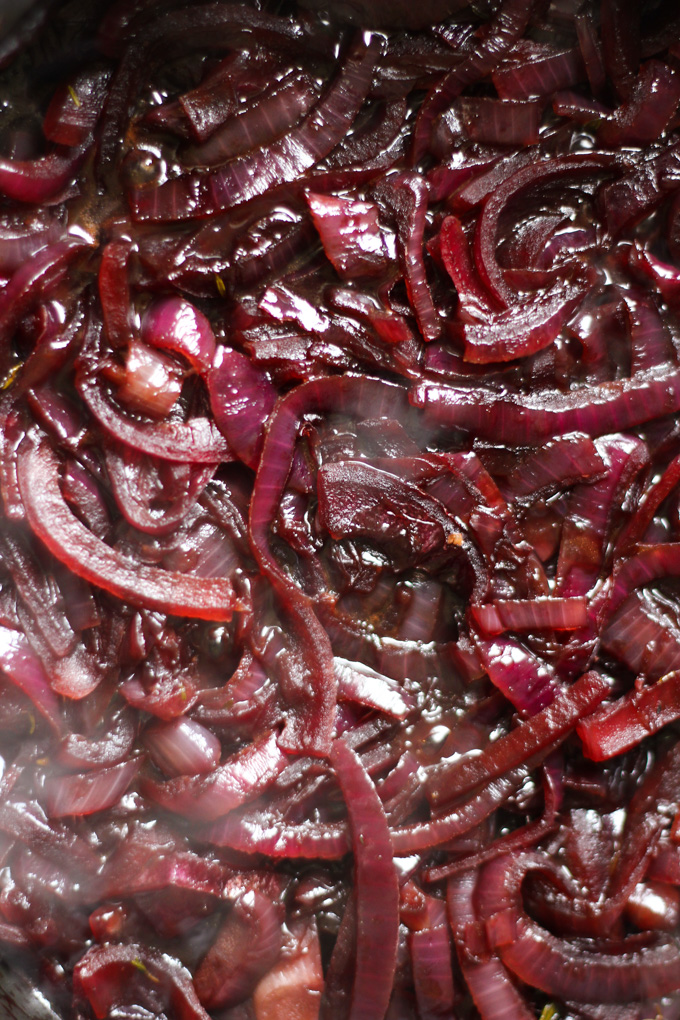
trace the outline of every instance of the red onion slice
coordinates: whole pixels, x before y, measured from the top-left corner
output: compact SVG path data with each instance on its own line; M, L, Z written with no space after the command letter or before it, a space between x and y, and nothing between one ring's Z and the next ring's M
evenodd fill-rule
M157 422L142 422L128 416L116 406L104 387L101 378L92 378L82 372L77 381L79 392L89 410L112 437L141 452L172 461L215 464L232 458L228 446L213 422L207 418L198 416L185 423L167 419Z
M120 800L139 770L142 760L133 758L110 767L72 775L52 776L47 780L45 790L48 817L55 818L89 815L113 807Z
M579 722L576 728L587 757L596 761L606 760L628 751L646 737L657 732L664 726L680 718L680 673L674 671L651 686L641 690L632 692L611 705L605 705L586 719Z
M353 1020L365 1020L385 1014L390 998L396 965L398 934L398 890L388 827L382 806L374 786L356 754L341 740L336 740L331 749L331 762L336 772L348 810L356 868L357 952L350 1014ZM375 954L375 946L381 946L379 955Z
M355 40L349 52L343 69L325 94L298 127L267 147L236 159L209 175L191 175L171 180L155 188L136 191L131 197L136 220L173 221L210 215L261 195L275 185L293 180L329 153L352 123L368 89L378 50L377 39L363 35Z
M278 748L276 737L272 734L245 748L222 764L210 770L207 775L193 775L183 776L160 783L150 780L144 780L144 792L165 808L195 819L210 821L217 819L249 800L255 798L267 788L285 768L288 762L287 756Z
M134 1003L134 981L141 981L158 993L162 1001L171 1002L183 1020L209 1020L209 1016L199 1002L189 971L176 959L169 955L133 943L125 944L92 945L74 968L74 982L78 993L87 999L98 1020L103 1020L115 1006L128 1002L128 993L131 989Z
M481 754L470 754L460 759L434 767L427 779L428 794L434 803L450 800L518 766L525 761L535 761L538 755L545 757L551 748L562 741L575 726L580 718L590 713L605 699L610 688L608 681L594 672L585 675L571 688L562 692L552 703L519 727L501 737Z
M144 736L145 744L154 763L168 775L177 776L211 772L215 769L221 759L221 745L219 739L208 729L192 719L182 717L170 722L157 723L147 729Z
M143 566L112 549L85 528L67 507L59 490L58 462L47 444L43 442L22 451L19 469L20 486L32 528L54 555L81 577L123 599L171 613L218 621L229 619L240 604L235 598L231 582L226 578L200 578Z

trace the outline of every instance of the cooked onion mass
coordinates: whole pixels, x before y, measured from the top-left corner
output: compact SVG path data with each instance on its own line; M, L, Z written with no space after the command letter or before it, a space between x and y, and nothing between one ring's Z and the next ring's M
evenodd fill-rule
M678 1020L680 1009L680 24L675 0L431 0L423 4L118 0L106 6L72 0L33 9L0 48L0 959L25 1009L70 1020Z

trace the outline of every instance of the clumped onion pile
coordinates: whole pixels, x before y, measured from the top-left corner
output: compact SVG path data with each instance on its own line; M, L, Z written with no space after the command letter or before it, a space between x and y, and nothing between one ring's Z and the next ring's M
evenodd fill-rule
M0 626L0 955L68 1019L299 1020L468 1020L636 1020L680 1017L680 19L675 1L482 0L424 4L425 28L396 4L354 4L328 12L225 3L119 0L102 12L71 2L30 15L3 48L0 184L1 555Z

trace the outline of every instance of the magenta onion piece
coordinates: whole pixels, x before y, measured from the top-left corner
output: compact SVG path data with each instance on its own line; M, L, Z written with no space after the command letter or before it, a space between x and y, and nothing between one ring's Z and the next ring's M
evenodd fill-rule
M474 896L478 875L476 871L449 880L447 888L447 905L460 967L465 981L483 1020L533 1020L533 1010L529 1010L515 985L501 962L494 956L478 952L481 947L479 937L474 941L475 930L479 925L474 905Z
M660 153L652 158L641 167L635 167L618 180L605 184L601 189L600 200L606 224L612 235L617 235L626 228L640 220L662 202L668 193L674 190L680 157L680 146L675 143L662 148Z
M317 1016L323 980L323 971L317 926L313 918L306 926L298 926L291 933L293 937L285 947L277 962L258 984L253 995L253 1006L256 1020L268 1020L281 1012L289 1016Z
M429 143L431 126L436 116L469 85L477 82L493 69L499 59L523 33L531 15L532 4L515 0L504 0L494 17L480 46L463 57L462 61L431 90L420 109L415 131L414 162L421 158Z
M434 1020L451 1014L454 1006L455 993L451 960L451 946L448 925L443 924L412 932L410 936L411 957L414 974L414 983L419 1015L425 1020Z
M675 574L680 550L680 543L659 543L640 551L636 556L623 560L614 576L611 593L609 597L608 608L611 615L633 590L657 578L662 578Z
M524 718L533 716L552 703L559 691L560 686L553 670L519 643L508 639L478 640L476 645L490 680L518 710ZM484 620L490 615L494 633L496 622L500 623L500 630L505 629L500 620L496 621L497 611L495 606L490 606L491 614L485 613L486 607L472 607L472 614L480 625L480 609Z
M154 461L147 456L122 445L118 449L112 445L105 455L112 492L118 507L126 520L139 531L159 535L173 531L186 517L201 491L214 475L217 465L176 465L186 471L187 477L184 485L180 486L174 499L168 491L167 475L171 472L162 469L163 462Z
M71 181L87 155L87 146L103 105L106 94L107 71L99 71L99 78L70 86L69 97L71 105L76 108L66 115L56 107L49 107L46 116L46 135L61 143L46 155L27 160L15 159L0 159L0 191L9 198L22 202L49 202L57 198Z
M405 718L414 705L412 696L391 679L383 676L361 663L354 663L336 656L334 666L338 679L338 692L340 697L366 705L400 719Z
M628 597L620 608L612 615L603 631L602 638L603 647L636 673L654 679L662 677L675 668L680 649L678 629L669 606L653 590L643 588L636 591ZM653 655L647 651L651 646Z
M126 348L133 337L135 330L135 320L130 282L130 268L133 252L133 246L130 241L124 238L113 238L105 246L101 256L98 277L98 288L102 311L103 326L109 341L114 348Z
M630 326L631 348L631 373L635 374L651 369L662 360L673 360L675 355L669 333L658 310L653 301L632 291L626 298L626 309Z
M656 140L662 133L675 113L680 99L680 77L665 63L652 59L641 69L638 81L630 96L598 129L598 138L604 146L611 146L648 143Z
M482 324L466 324L463 328L465 343L465 360L477 364L508 361L533 354L552 344L570 317L580 304L585 294L584 284L575 283L567 284L558 283L551 289L535 296L523 309L514 304L510 309L492 315Z
M378 543L389 542L395 546L395 555L403 545L416 560L424 559L445 547L456 549L463 545L463 537L456 529L455 520L447 514L443 507L412 483L406 482L387 472L353 461L341 461L323 468L318 475L319 497L319 514L329 534L335 539L362 536L372 536Z
M509 202L516 199L527 189L544 186L560 179L569 179L570 175L600 174L607 171L613 164L613 158L607 153L594 152L590 153L575 153L522 167L504 181L487 200L480 216L475 233L475 260L482 279L493 295L504 307L512 304L512 293L504 279L496 254L496 244L500 219Z
M601 14L601 27L602 49L605 70L612 81L619 96L625 100L630 94L634 83L634 77L640 57L641 39L639 13L635 7L622 0L603 0Z
M229 457L227 444L212 421L206 417L198 416L185 423L167 417L153 425L148 422L144 423L126 414L116 406L99 378L91 378L84 374L78 378L78 389L88 409L113 438L141 452L172 461L215 464Z
M542 816L510 832L506 832L484 848L471 854L467 853L461 854L451 863L429 868L424 874L425 880L435 882L448 877L474 871L483 864L507 853L524 850L533 846L555 830L557 825L558 811L562 805L564 792L561 769L563 763L558 759L559 764L544 765L542 769L543 775L542 780L545 802Z
M5 222L0 229L0 272L4 275L10 275L35 255L43 248L57 243L62 235L62 226L56 218L41 216L27 230L27 224L21 220Z
M134 944L113 944L93 945L77 963L74 973L75 986L80 994L87 998L96 1016L103 1018L115 1007L129 1001L128 997L131 991L133 996L135 979L157 986L162 1001L172 1003L183 1020L209 1020L208 1014L202 1007L197 997L190 973L178 960L169 955Z
M676 307L680 297L680 279L678 271L675 267L658 258L651 251L635 246L630 249L629 263L632 269L641 275L643 279L651 280L662 296L670 304Z
M592 11L584 9L578 12L574 20L579 46L584 63L589 83L594 94L598 97L605 88L606 78L601 44Z
M647 688L633 692L611 705L603 705L599 710L577 724L577 732L583 744L585 756L596 761L606 760L633 748L643 739L658 731L664 726L680 717L680 673L674 671Z
M208 385L213 413L217 424L233 451L249 466L256 468L264 440L265 423L276 401L276 392L265 373L253 366L243 353L220 346L208 375Z
M471 140L488 144L509 145L530 145L538 142L539 130L543 104L535 101L501 101L485 97L457 99L454 105L455 112L461 122L464 132Z
M151 758L157 766L169 776L193 775L212 771L220 761L221 753L220 741L212 732L193 719L182 717L170 722L154 724L146 730L144 737L145 744Z
M16 270L0 294L0 335L5 343L10 337L22 318L36 303L42 289L56 283L65 275L68 266L87 251L89 244L75 237L61 240L42 249L38 254ZM3 353L3 364L7 359Z
M434 305L424 263L423 243L428 193L427 185L421 177L414 173L401 173L388 177L382 188L382 197L395 217L400 245L401 260L409 299L424 339L431 341L440 336L441 326L438 313Z
M583 431L592 436L602 436L638 425L653 415L674 414L680 407L680 373L675 367L666 370L643 373L633 379L600 384L593 393L576 390L566 393L556 391L512 397L473 389L426 382L416 384L412 394L413 404L424 409L427 419L436 425L472 430L483 437L529 444L566 432Z
M64 657L74 651L77 639L66 613L62 594L53 577L43 576L39 564L26 545L10 534L4 537L3 551L18 592L24 605L34 618L37 626L53 654L59 657Z
M538 53L513 66L502 67L492 73L492 79L500 97L506 100L526 100L532 97L548 96L554 92L575 85L585 77L585 68L578 49L572 48L542 56Z
M209 320L193 305L180 297L169 297L158 300L147 309L142 320L141 333L142 340L151 347L172 352L183 356L196 371L202 374L207 373L212 363L215 352L215 339Z
M111 725L101 737L89 737L76 733L70 733L63 738L59 747L58 760L61 765L70 768L105 768L119 764L125 761L133 747L135 736L135 727L132 717L122 709L112 721Z
M524 602L517 600L496 600L493 604L486 606L471 606L471 612L474 620L485 633L491 634L501 633L506 630L539 630L543 629L572 630L584 626L587 620L585 598L553 599L547 596Z
M319 96L311 78L304 72L291 72L264 90L245 106L238 107L206 140L185 150L182 163L190 167L207 167L218 166L235 157L270 143L290 129L308 112ZM188 107L185 96L184 108Z
M46 782L45 791L48 817L59 818L72 815L89 815L112 807L120 800L139 770L142 760L133 758L116 765L79 774L52 776Z
M31 160L17 160L0 158L0 193L9 198L28 203L40 204L56 199L72 181L84 160L86 152L84 146L74 149L56 150L48 155Z
M354 167L367 171L388 169L402 157L405 151L405 142L402 131L407 110L405 99L396 99L379 103L368 120L362 118L360 127L356 123L352 133L339 143L325 162L330 170Z
M455 285L459 301L459 317L465 321L473 324L488 316L497 303L481 283L473 264L467 238L461 223L455 216L448 216L443 222L440 234L440 254L445 267Z
M500 778L490 780L483 790L458 803L455 808L425 822L416 822L395 828L391 832L393 850L397 854L409 854L450 841L475 829L510 798L527 779L528 769L522 766L508 772Z
M480 912L486 921L486 928L490 943L499 953L504 963L522 980L527 980L547 993L581 1001L624 1002L648 998L652 988L664 994L676 990L678 983L677 962L678 950L674 940L659 938L638 949L633 936L629 949L624 939L618 954L611 956L553 936L525 914L518 904L519 884L516 877L533 864L540 865L540 859L527 856L514 859L502 858L486 866L479 884L485 898Z
M185 775L160 783L150 780L144 780L144 789L147 795L167 809L185 814L195 819L211 821L222 816L264 791L276 778L287 764L287 756L279 749L274 735L270 735L247 747L222 764L209 771L207 775ZM198 742L192 730L191 734L194 744ZM186 728L180 732L185 738Z
M306 198L314 221L329 259L340 276L345 277L382 275L387 268L388 254L380 228L378 208L376 204L308 192Z
M345 823L316 823L307 821L298 825L266 816L261 818L251 813L239 817L235 812L210 826L205 835L208 841L220 847L228 847L246 854L263 854L274 859L289 858L298 859L339 860L346 855L350 847L349 837Z
M486 755L472 754L434 768L428 777L427 786L429 795L435 803L448 800L514 768L527 759L536 760L537 755L544 757L553 746L562 742L565 735L575 727L580 717L594 710L607 696L609 685L605 679L591 672L581 678L572 688L564 691L549 705L520 727L501 737L489 748Z
M3 676L28 696L34 706L57 731L60 727L60 712L58 699L52 691L40 660L20 632L0 627L0 667Z
M557 567L557 590L561 595L575 596L587 594L593 587L599 576L605 551L605 546L615 508L639 472L647 464L648 452L643 442L630 436L613 434L596 441L598 452L610 469L603 478L591 484L582 484L575 487L570 497L568 514L564 523ZM590 555L586 558L579 555L577 549L585 537L589 544Z
M396 964L398 933L398 893L397 878L393 863L389 832L382 805L372 782L355 753L341 740L336 740L331 749L331 762L336 772L348 810L356 869L357 953L350 1015L353 1020L367 1020L371 1017L384 1015L389 1002ZM379 944L381 948L379 956L373 951Z
M167 126L183 136L191 132L197 141L204 142L238 107L238 98L235 94L236 88L241 85L238 92L254 90L256 94L263 87L267 70L271 70L265 62L263 69L254 68L253 80L248 83L248 75L243 83L238 71L243 71L244 54L232 52L213 69L209 71L197 86L179 97L179 99L152 109L148 115L152 122Z
M583 479L591 478L605 472L605 463L595 443L587 436L576 433L571 433L550 441L530 455L513 469L504 486L510 498L516 499L531 495L547 495L557 488L562 489Z
M108 88L109 72L104 69L93 73L83 72L71 82L57 89L47 109L43 123L43 132L48 140L63 146L75 147L80 146L87 141L97 116L103 104Z

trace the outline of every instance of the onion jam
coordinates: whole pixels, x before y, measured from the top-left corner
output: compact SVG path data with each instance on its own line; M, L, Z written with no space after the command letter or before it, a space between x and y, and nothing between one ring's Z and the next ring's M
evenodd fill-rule
M680 993L680 18L675 0L430 0L424 3L188 0L57 0L31 8L0 47L0 1014L55 1020L679 1020Z

